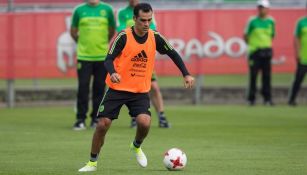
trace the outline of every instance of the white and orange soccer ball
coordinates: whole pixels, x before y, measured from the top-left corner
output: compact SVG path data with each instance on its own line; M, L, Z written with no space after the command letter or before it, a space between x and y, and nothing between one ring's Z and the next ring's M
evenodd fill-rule
M172 148L165 152L163 162L165 166L168 170L181 170L186 166L187 162L187 157L185 153L181 150L177 148Z

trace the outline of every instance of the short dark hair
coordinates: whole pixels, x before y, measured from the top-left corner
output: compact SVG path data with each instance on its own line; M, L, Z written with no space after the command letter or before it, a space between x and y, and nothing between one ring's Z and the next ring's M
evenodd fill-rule
M153 11L153 10L150 4L146 3L141 3L137 4L134 8L134 16L137 17L139 16L139 12L140 10L146 13L152 11Z

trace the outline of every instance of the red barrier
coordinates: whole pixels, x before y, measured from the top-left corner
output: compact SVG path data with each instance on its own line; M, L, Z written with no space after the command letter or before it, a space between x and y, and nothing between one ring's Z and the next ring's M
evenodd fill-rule
M243 41L243 34L246 23L251 15L256 15L256 10L195 10L193 11L162 11L156 15L159 26L158 27L161 32L169 38L172 43L186 60L187 65L193 74L239 74L248 72L245 52L246 46ZM271 11L271 15L276 19L276 36L273 43L274 47L273 71L278 73L285 72L293 72L295 65L293 54L293 36L296 20L307 13L303 9L277 9ZM178 72L175 67L168 63L168 61L157 61L156 68L158 73L165 75L171 74Z
M80 3L84 2L84 0L14 0L13 3L14 5L27 4L33 4L31 5L36 4L65 4L69 3L73 4ZM7 4L7 1L9 0L0 0L0 4Z
M170 42L178 51L184 59L186 64L193 74L241 74L247 72L247 68L245 54L246 46L242 39L244 28L247 21L250 16L255 14L256 10L182 10L174 11L155 11L155 17L157 21L159 31L168 38ZM75 77L75 45L68 33L69 19L70 13L16 13L12 14L0 14L0 78L4 79L11 78L54 78ZM271 11L271 15L275 18L277 34L274 43L274 61L273 72L293 72L295 65L293 54L293 33L296 21L300 17L305 15L305 9L275 9ZM159 75L179 75L177 68L172 64L170 59L158 55L156 63L156 70Z
M70 77L75 76L75 72L74 68L63 73L57 67L57 55L60 37L65 31L69 36L65 23L65 16L69 16L71 14L59 13L18 13L16 14L12 14L0 15L0 26L7 26L0 28L0 33L6 38L0 39L0 78L42 78L65 77ZM62 47L65 47L65 43L61 43ZM63 53L64 56L68 54Z

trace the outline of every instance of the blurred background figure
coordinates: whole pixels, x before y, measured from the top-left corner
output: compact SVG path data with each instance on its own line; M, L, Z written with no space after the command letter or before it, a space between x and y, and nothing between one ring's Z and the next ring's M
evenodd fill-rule
M160 88L157 81L157 77L155 73L153 73L151 81L151 87L150 98L158 115L159 121L159 127L164 128L168 128L171 126L168 122L164 113L164 106L162 94L160 90ZM134 25L133 14L133 10L135 6L139 3L139 0L129 0L129 5L124 8L120 9L118 12L118 21L119 23L117 29L118 32ZM155 30L156 30L156 24L154 18L150 25L150 29ZM132 118L131 122L131 126L132 128L136 127L136 122L135 118Z
M264 105L273 105L271 94L271 62L273 54L272 45L272 41L275 35L275 22L273 18L268 15L269 11L270 4L268 0L258 0L257 4L258 6L258 15L250 18L245 29L244 38L248 45L248 53L249 75L249 84L247 96L248 103L252 106L255 105L256 95L256 85L258 72L261 71L262 75L262 88L261 93L263 97L264 101Z
M299 19L296 25L295 32L294 42L295 52L295 56L297 63L297 67L294 80L291 88L290 91L288 103L291 106L295 106L297 105L296 100L297 95L299 91L305 75L307 71L307 18L306 16Z
M91 79L93 76L92 91L92 104L91 121L90 126L95 128L97 121L96 117L98 108L103 96L105 88L105 80L107 72L104 66L104 62L108 49L110 39L114 36L116 26L114 17L113 8L109 5L98 0L88 0L87 2L76 7L73 13L71 28L71 35L77 43L77 61L78 59L77 68L78 83L77 102L77 120L73 127L76 130L82 130L86 128L85 121L88 110L89 92Z
M66 31L61 34L58 39L57 46L57 65L58 69L62 72L65 73L67 72L69 68L73 68L75 65L75 57L76 45L69 32L71 23L71 17L69 16L65 17Z

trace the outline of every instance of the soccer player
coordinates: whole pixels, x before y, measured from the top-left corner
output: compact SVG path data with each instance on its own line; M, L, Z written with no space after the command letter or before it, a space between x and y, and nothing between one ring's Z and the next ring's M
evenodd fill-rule
M258 0L258 15L250 19L246 27L245 31L244 38L248 45L248 60L250 72L249 75L249 87L247 95L249 105L253 106L255 103L255 99L257 75L260 70L262 73L262 95L264 99L264 105L274 106L273 105L271 94L271 62L273 54L272 47L272 41L274 37L275 33L275 22L272 17L268 16L269 10L270 5L268 0Z
M89 0L86 2L76 7L73 13L72 19L71 30L70 32L72 37L77 43L77 61L78 59L77 67L78 81L77 104L77 112L76 116L77 120L73 127L74 130L82 130L86 129L85 123L86 115L88 111L89 91L91 79L93 76L92 91L92 103L91 122L90 126L94 128L97 122L97 113L99 105L104 93L105 85L105 80L107 72L104 66L104 61L107 54L110 40L114 34L116 25L113 10L111 6L98 0Z
M147 160L146 156L142 150L141 145L149 132L151 120L149 108L150 108L150 102L148 93L150 89L152 73L153 72L156 50L162 54L167 54L173 61L180 70L184 79L184 84L186 88L192 88L195 79L190 75L178 53L173 49L165 38L157 32L149 29L152 18L153 11L149 3L138 3L134 9L134 16L135 26L126 29L118 34L109 50L105 63L108 73L106 80L107 85L110 87L107 91L100 106L98 115L99 121L93 136L90 158L89 162L85 166L78 170L81 172L96 171L97 167L97 162L98 156L104 143L106 133L111 126L113 120L117 119L121 108L124 104L128 107L130 116L136 116L137 127L134 141L130 145L131 151L135 154L137 161L141 167L147 167Z
M151 81L151 89L150 98L152 101L154 107L158 115L159 121L159 127L164 128L169 128L170 126L169 122L168 122L164 113L164 106L163 101L162 94L159 87L155 73L153 73ZM118 15L118 20L119 24L117 28L118 32L134 25L133 14L133 10L135 6L139 3L139 0L129 0L129 4L128 6L124 8L119 10ZM153 17L153 20L150 25L150 29L155 30L156 30L156 25ZM132 117L131 122L131 126L132 128L136 127L136 122L135 117Z
M296 25L294 41L295 47L295 54L297 63L297 67L295 75L295 78L290 91L288 103L291 106L295 106L297 105L296 100L295 100L301 86L301 84L307 71L307 18L306 16L299 19Z

